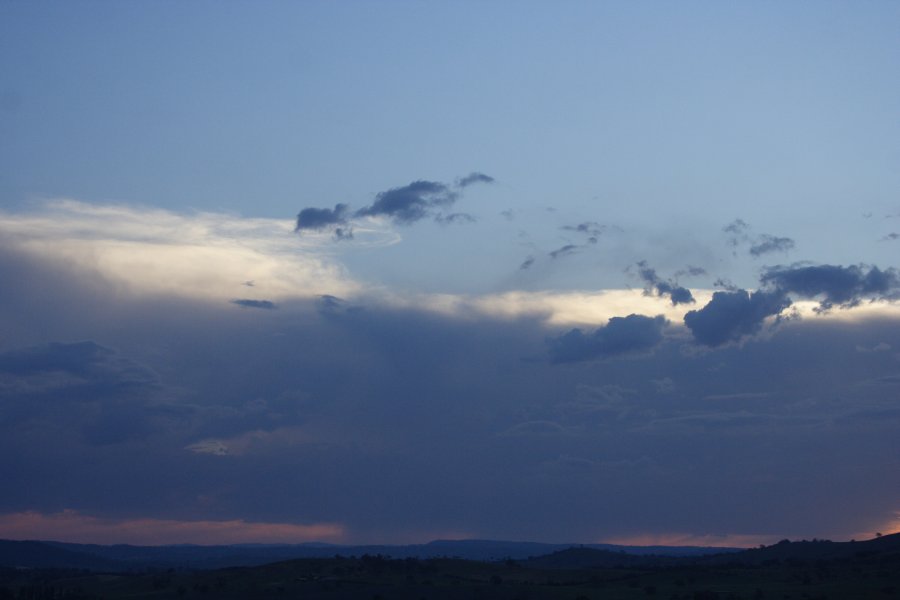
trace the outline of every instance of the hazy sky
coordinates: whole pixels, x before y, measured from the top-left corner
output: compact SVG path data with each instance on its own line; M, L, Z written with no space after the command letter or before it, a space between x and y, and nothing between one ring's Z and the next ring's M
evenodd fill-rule
M0 323L0 537L136 543L269 541L404 542L460 537L569 541L753 544L791 537L846 539L900 530L900 153L900 5L894 2L843 3L591 2L7 2L0 8Z

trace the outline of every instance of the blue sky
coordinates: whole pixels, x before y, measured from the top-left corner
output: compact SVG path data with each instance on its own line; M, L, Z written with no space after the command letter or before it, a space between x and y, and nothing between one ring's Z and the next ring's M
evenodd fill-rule
M899 8L895 3L543 3L307 2L221 3L5 2L0 9L0 271L11 285L0 305L0 424L9 434L0 472L20 490L0 501L0 536L39 537L46 531L70 531L70 539L142 541L152 531L171 531L170 541L211 541L215 529L241 540L401 541L444 535L547 540L770 540L789 536L848 537L897 528L900 331L898 256L900 224ZM124 474L138 458L155 492L135 497ZM105 499L66 476L109 481Z

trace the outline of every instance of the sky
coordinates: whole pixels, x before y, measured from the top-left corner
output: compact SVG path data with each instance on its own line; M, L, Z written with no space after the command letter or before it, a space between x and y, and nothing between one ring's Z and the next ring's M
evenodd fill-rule
M0 2L0 424L0 538L136 544L269 542L418 543L440 538L749 546L789 538L859 539L900 530L900 78L900 5L892 2L744 3L692 2L28 2Z

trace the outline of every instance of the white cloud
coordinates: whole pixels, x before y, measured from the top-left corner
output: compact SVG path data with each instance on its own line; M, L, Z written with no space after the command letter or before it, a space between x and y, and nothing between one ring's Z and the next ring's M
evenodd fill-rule
M360 288L335 258L321 250L322 239L296 236L289 220L253 218L214 213L179 214L158 209L117 205L95 205L69 200L49 202L36 212L21 214L0 213L0 232L14 248L47 261L67 263L72 268L98 274L128 293L169 295L218 301L239 297L259 297L271 300L327 294L342 295L352 294ZM242 285L246 281L254 281L252 289Z

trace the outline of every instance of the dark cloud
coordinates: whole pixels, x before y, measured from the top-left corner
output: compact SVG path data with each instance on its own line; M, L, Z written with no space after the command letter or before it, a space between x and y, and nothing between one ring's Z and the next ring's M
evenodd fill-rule
M548 253L548 254L552 259L556 259L562 257L573 254L577 250L578 246L572 244L568 244L559 248Z
M721 288L730 291L735 291L741 289L728 279L720 277L713 282L713 286L717 288Z
M550 352L551 362L558 363L576 362L600 358L606 358L629 354L646 352L656 347L663 339L662 332L668 322L663 316L650 317L642 315L632 314L625 317L612 317L606 325L588 333L576 328L550 341Z
M334 233L334 237L336 241L350 240L354 238L353 230L351 226L350 225L335 228Z
M534 264L535 260L536 259L532 256L528 256L523 262L520 266L519 269L521 270L525 270L529 268Z
M82 440L92 445L115 444L144 437L151 432L154 411L150 401L159 396L161 390L156 377L149 369L121 357L115 352L91 341L71 343L55 343L17 349L0 354L0 403L4 408L0 418L0 432L7 436L11 430L30 430L36 428L48 430L70 428L80 433Z
M345 204L337 204L334 209L320 208L305 208L298 213L295 228L296 233L306 230L320 230L336 226L346 226L348 222L348 206Z
M895 231L884 236L881 240L882 241L894 241L900 239L900 234L896 233Z
M758 237L754 243L749 249L750 254L757 257L767 253L776 252L786 252L794 248L795 242L791 238L771 236L765 233Z
M791 293L803 298L820 298L820 308L825 311L836 305L846 308L858 305L864 299L887 298L895 296L900 289L900 276L895 269L882 270L875 266L853 265L846 267L834 265L820 265L816 266L778 266L767 269L761 278L762 284L775 288L784 294Z
M440 182L424 180L413 181L409 185L394 188L378 193L371 205L362 208L351 214L347 204L337 204L334 209L320 208L304 208L297 216L295 231L333 229L335 241L349 240L354 238L351 217L384 216L399 224L409 225L426 218L434 217L436 221L443 224L473 222L475 217L466 213L443 214L441 210L452 206L460 197L460 190L477 183L491 183L495 180L486 174L475 172L458 180L454 189L449 185Z
M660 297L669 297L673 305L692 303L695 301L690 290L678 285L676 282L663 280L658 276L655 270L647 265L646 261L641 260L637 264L639 275L647 286L645 293L649 295L653 293Z
M351 540L425 540L450 530L481 537L582 540L649 532L759 533L759 522L782 537L852 536L893 520L899 491L896 473L898 364L891 352L859 353L856 346L900 348L900 322L895 318L853 321L823 318L786 322L762 342L693 354L666 342L641 344L635 331L614 335L621 320L612 320L597 337L589 328L559 357L594 354L598 360L575 367L550 364L545 321L538 318L455 317L370 302L356 313L334 298L292 300L264 316L226 304L120 294L71 267L47 270L38 262L12 261L0 251L0 280L13 282L0 297L0 482L0 512L56 512L70 506L97 517L340 523ZM650 346L653 353L640 360L623 360L628 351ZM93 340L76 344L44 344L41 340ZM326 316L319 305L334 302L340 309ZM546 467L554 463L584 465L585 469Z
M230 303L243 307L270 310L277 308L277 305L270 301L266 300L244 299L234 299Z
M439 214L435 217L435 221L443 225L458 223L473 223L476 221L475 217L467 213L454 213L446 215Z
M896 297L900 291L900 274L894 269L881 270L877 267L855 266L846 267L833 265L778 266L767 269L760 279L761 289L753 293L734 287L730 282L716 281L717 286L725 287L727 291L714 293L712 300L701 309L688 312L683 319L698 343L713 347L736 341L760 331L765 320L770 317L781 318L782 312L792 305L791 296L807 299L819 299L818 311L825 311L834 307L851 308L866 299L888 299Z
M458 180L457 185L458 187L463 188L476 183L492 183L496 180L494 178L485 174L478 172L473 172L468 175Z
M404 186L378 193L373 204L356 212L356 216L385 216L397 223L406 225L414 223L427 217L433 216L438 209L448 207L454 204L458 198L458 194L443 183L423 180L418 180Z
M792 304L790 300L782 291L757 291L749 294L746 290L716 291L710 302L701 309L689 311L684 318L685 324L692 333L695 340L701 344L712 347L720 346L729 342L739 341L744 336L755 334L761 329L766 318L777 315Z

